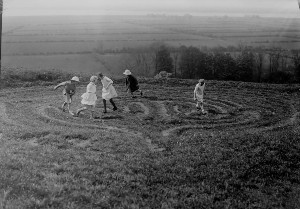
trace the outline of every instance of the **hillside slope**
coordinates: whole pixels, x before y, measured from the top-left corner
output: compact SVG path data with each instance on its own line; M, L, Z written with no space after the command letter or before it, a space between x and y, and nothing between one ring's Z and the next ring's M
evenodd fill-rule
M246 208L278 208L299 208L300 154L299 132L300 108L299 86L257 84L236 82L207 81L204 107L209 114L203 115L196 111L193 96L194 82L172 79L168 81L149 80L140 84L146 95L142 98L138 97L134 99L124 93L124 86L117 83L116 88L119 96L115 101L120 110L114 112L109 108L107 115L102 113L103 106L100 99L96 107L100 119L90 121L88 113L75 118L59 109L62 102L61 92L52 90L53 86L7 89L0 90L0 163L0 195L0 202L8 208L170 208ZM85 86L79 86L72 105L73 112L80 106L80 96L85 90Z

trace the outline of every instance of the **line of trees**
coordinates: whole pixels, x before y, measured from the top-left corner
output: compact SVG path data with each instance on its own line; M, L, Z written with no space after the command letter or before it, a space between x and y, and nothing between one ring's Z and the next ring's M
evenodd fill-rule
M198 48L193 46L188 47L184 46L178 47L167 47L165 44L156 44L146 48L135 50L133 54L135 62L130 64L129 68L136 68L141 75L150 76L155 75L161 71L172 73L174 77L192 79L202 78L218 80L250 81L253 82L264 82L281 83L300 82L300 50L285 50L281 48L272 48L266 49L259 47L255 48L241 45L237 47L231 46L227 48L222 47L210 49L206 47L202 48Z

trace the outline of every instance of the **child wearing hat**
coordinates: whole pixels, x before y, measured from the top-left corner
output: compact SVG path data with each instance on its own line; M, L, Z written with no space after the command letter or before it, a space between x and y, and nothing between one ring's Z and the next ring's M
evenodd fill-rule
M114 97L117 97L117 93L115 89L112 84L113 84L113 81L109 78L105 76L101 73L99 73L98 75L98 79L99 77L101 81L103 86L102 91L102 97L104 106L104 110L103 113L107 113L106 103L107 99L113 106L113 111L116 111L118 109L115 104L113 100Z
M126 92L131 93L133 99L134 98L136 97L134 95L133 92L138 91L139 91L141 96L143 96L143 94L142 90L139 89L139 85L137 80L132 74L130 70L126 69L124 73L122 74L126 75L125 86L126 84Z
M78 117L80 112L87 110L89 110L91 113L91 118L94 119L96 118L94 114L94 111L96 103L97 98L96 93L96 85L98 78L97 76L93 76L90 78L90 82L87 86L86 91L81 97L82 98L81 103L84 106L77 110L77 111L75 115L73 116Z
M73 76L70 81L66 81L61 83L54 87L54 91L55 90L58 88L63 86L64 87L63 91L64 103L62 105L62 111L65 111L65 107L67 104L67 109L70 114L70 106L72 101L72 97L75 93L76 89L76 85L79 81L79 78L77 76Z
M194 91L194 100L198 100L197 101L196 107L198 111L199 110L201 109L202 113L205 114L205 112L203 106L203 100L205 85L204 79L200 79L198 84L196 84Z

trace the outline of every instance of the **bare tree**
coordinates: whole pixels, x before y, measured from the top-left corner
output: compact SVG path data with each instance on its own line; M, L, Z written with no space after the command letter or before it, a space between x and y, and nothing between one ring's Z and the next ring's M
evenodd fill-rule
M134 59L133 59L131 54L123 53L125 54L122 54L120 61L122 62L121 65L124 66L125 69L128 69L132 71L132 70L136 68L136 66L134 62Z
M282 71L286 71L288 67L288 58L289 60L288 50L287 52L286 50L282 52L280 60L281 62L281 69Z
M134 54L134 61L135 59L134 66L137 70L138 68L138 73L145 76L150 76L152 72L151 72L153 68L154 70L153 58L152 60L153 55L152 53L146 52L139 52Z
M264 58L265 56L263 52L259 51L260 52L254 53L254 60L256 72L257 77L257 81L260 82L261 82L262 75L263 65Z
M293 62L294 66L294 71L295 71L294 73L299 83L300 79L300 50L292 50L291 53L292 51L292 56L291 58Z
M270 73L272 73L278 71L280 66L280 60L284 51L284 50L280 48L275 47L269 50L270 71Z
M174 76L177 77L177 67L179 56L179 52L177 51L173 51L171 54L172 58L174 61Z

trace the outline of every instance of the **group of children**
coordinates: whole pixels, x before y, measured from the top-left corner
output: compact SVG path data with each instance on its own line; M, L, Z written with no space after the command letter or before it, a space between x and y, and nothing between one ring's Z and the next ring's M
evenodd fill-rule
M103 86L102 91L102 99L104 108L103 113L107 113L107 100L111 103L113 107L113 111L116 111L118 109L113 99L118 96L116 91L113 85L113 81L109 78L101 73L99 73L98 76L91 76L90 82L87 86L86 91L81 97L82 98L81 102L82 106L74 113L70 111L70 105L72 101L72 98L75 93L76 89L76 84L79 83L79 79L76 75L69 81L62 82L53 88L56 89L60 87L64 87L63 91L64 101L61 108L65 112L65 108L67 105L67 111L74 116L78 117L81 112L86 111L91 111L91 118L97 118L95 114L95 109L97 98L96 91L96 87L98 80L101 80L102 86ZM143 95L142 89L140 90L138 82L136 78L132 74L129 70L125 70L124 75L126 75L126 91L131 94L135 99L134 92L139 92L142 97Z
M82 98L81 102L82 106L74 113L70 111L70 105L72 101L72 98L76 91L76 84L79 83L79 79L76 75L69 81L62 82L53 88L56 89L60 87L64 87L63 91L64 101L62 105L62 111L65 111L65 107L67 106L67 111L75 117L78 117L81 112L86 111L90 111L91 115L91 118L96 119L97 117L95 114L95 109L97 98L96 91L96 87L98 80L101 80L102 86L102 99L104 108L103 113L107 113L107 100L111 103L113 107L113 111L116 111L118 109L113 100L113 98L118 96L116 91L113 85L113 81L109 78L101 73L99 73L98 76L91 76L90 82L87 86L86 91L81 97ZM131 94L132 98L135 98L134 92L138 92L143 97L143 93L139 86L138 81L127 68L123 74L126 75L125 86L126 84L126 92ZM196 106L197 110L201 110L204 115L205 113L203 106L203 99L205 84L204 79L200 79L194 90L194 100L197 100Z

